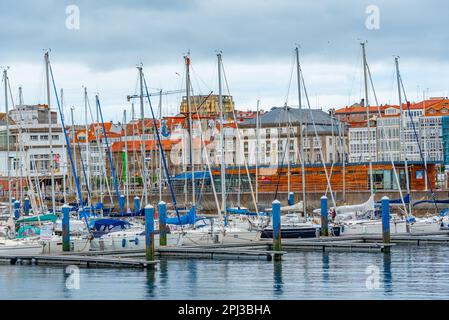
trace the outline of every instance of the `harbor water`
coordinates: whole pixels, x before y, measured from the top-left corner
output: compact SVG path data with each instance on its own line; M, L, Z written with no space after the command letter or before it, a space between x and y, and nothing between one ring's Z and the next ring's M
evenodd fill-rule
M155 270L96 268L81 268L70 275L65 267L53 267L29 265L0 265L0 299L174 299L178 300L201 299L356 299L449 299L449 246L431 245L429 246L395 246L391 254L352 252L304 252L288 253L281 262L273 262L253 260L162 259Z

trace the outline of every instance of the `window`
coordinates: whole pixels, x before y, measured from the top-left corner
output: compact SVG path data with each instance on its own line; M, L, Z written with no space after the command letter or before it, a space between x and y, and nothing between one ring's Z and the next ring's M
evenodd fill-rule
M30 138L31 141L38 141L38 136L36 135L31 135Z
M59 140L59 135L52 135L52 140Z
M48 135L40 135L40 140L43 141L48 141L49 139Z

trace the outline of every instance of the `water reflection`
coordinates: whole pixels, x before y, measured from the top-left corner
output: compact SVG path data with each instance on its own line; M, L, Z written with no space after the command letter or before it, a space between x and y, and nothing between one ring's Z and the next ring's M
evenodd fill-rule
M147 282L146 280L148 297L152 298L156 297L157 288L156 281L156 267L154 266L149 266L146 270L146 274Z
M391 262L391 254L386 252L383 256L383 272L384 292L387 293L391 293L392 291L392 285L393 285L392 281Z
M167 284L168 280L168 260L166 259L161 259L158 266L159 270L158 277L159 277L161 286L163 287Z
M192 294L195 295L197 294L198 276L197 277L198 269L198 264L197 266L198 261L193 259L194 260L188 260L187 262L186 269L188 273L188 277L190 285L190 289L192 290Z
M281 296L283 293L283 288L282 269L282 261L274 261L273 264L273 282L274 294L277 296Z
M327 252L323 252L322 257L322 269L323 281L323 285L328 286L329 280L329 253Z

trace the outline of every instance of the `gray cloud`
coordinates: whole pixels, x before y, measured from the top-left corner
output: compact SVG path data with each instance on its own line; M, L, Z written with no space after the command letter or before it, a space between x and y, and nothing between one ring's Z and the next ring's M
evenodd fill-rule
M439 84L433 79L423 79L417 71L421 67L447 63L449 21L446 16L449 8L448 1L399 1L385 0L339 1L253 0L243 1L233 0L223 1L213 0L203 1L161 0L143 1L69 0L7 1L0 2L0 38L3 44L0 50L0 65L7 63L42 64L42 48L52 48L52 62L77 64L88 67L92 72L105 73L126 68L131 68L141 61L150 69L161 65L174 66L171 73L182 68L182 55L190 48L194 62L214 63L216 49L222 49L226 64L238 66L245 64L266 67L267 74L264 80L259 72L253 77L235 70L234 84L240 85L242 89L234 86L236 94L242 102L254 101L260 92L268 92L280 101L285 97L288 68L295 43L300 43L305 72L312 70L311 77L321 74L311 85L311 91L318 95L347 96L359 54L359 39L368 39L368 58L376 71L375 63L380 64L376 80L381 83L391 79L392 55L400 55L409 74L407 79L412 87L418 85L432 85L435 90L445 91L449 84L443 81ZM65 28L66 5L78 4L81 15L81 30L73 31ZM380 30L369 30L365 27L366 7L372 4L380 7ZM269 87L270 75L277 65L287 66L284 84L279 84L280 77L273 77L274 89ZM345 81L338 83L322 81L327 78L342 76L327 74L330 72L346 72ZM432 78L432 74L423 70L424 75ZM236 79L243 75L245 82ZM134 82L128 87L134 88ZM104 88L106 94L110 88ZM334 103L341 103L341 98Z

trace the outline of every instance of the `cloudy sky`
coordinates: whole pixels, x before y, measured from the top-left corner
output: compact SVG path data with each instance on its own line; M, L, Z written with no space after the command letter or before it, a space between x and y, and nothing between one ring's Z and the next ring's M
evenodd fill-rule
M103 0L13 0L0 0L0 66L7 66L16 100L18 85L23 86L25 103L45 103L44 63L43 59L44 49L51 48L50 57L58 89L64 88L66 107L75 106L75 121L83 122L82 87L87 86L91 101L96 92L100 95L106 120L121 121L124 108L131 111L126 96L137 92L137 64L143 63L145 75L151 89L178 90L184 87L184 73L183 56L190 50L192 65L192 82L195 93L218 92L216 58L217 49L223 51L223 62L229 89L239 109L254 109L258 98L264 109L283 104L297 105L296 73L292 73L294 46L299 43L302 68L312 108L342 107L361 99L363 90L360 41L367 40L367 57L380 103L397 103L397 94L394 79L394 55L400 56L401 73L410 100L421 99L424 92L430 96L449 96L449 38L448 2L433 0L424 1L324 0L317 1L295 0L133 0L124 1ZM173 114L177 111L181 94L166 95L163 100L163 114ZM74 5L79 9L79 30L72 19L77 13L66 8Z

